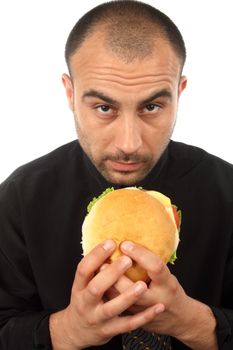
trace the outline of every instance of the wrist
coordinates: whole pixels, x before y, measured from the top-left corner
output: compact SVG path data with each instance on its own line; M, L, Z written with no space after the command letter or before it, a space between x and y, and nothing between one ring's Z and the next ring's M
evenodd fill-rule
M218 348L217 344L216 329L216 320L211 309L206 305L200 302L189 297L187 297L187 304L185 308L186 310L184 317L181 323L183 326L182 328L178 329L177 333L174 335L177 339L185 344L194 350L217 350Z
M62 311L57 312L50 315L49 322L49 328L51 341L53 350L81 350L81 347L78 347L74 345L68 335L69 333L67 330L67 328L65 320L65 316L66 310L62 310Z

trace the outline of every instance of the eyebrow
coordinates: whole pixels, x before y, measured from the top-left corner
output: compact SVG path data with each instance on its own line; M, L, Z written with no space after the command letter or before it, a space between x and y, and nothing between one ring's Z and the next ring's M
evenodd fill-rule
M112 98L108 96L104 93L100 91L94 90L96 89L92 89L87 91L82 95L82 100L85 100L86 98L93 97L98 98L110 104L119 104L119 102ZM160 97L166 97L170 99L172 99L172 93L167 89L162 89L162 90L155 92L147 98L146 99L139 102L139 105L147 104Z
M96 89L92 89L87 91L82 95L82 100L86 99L84 98L93 97L98 98L108 103L113 104L118 104L118 102L112 98L104 94L103 92L95 90Z
M170 90L166 89L163 89L154 93L144 100L141 101L140 104L146 104L151 102L156 99L161 97L165 97L171 100L172 98L172 94Z

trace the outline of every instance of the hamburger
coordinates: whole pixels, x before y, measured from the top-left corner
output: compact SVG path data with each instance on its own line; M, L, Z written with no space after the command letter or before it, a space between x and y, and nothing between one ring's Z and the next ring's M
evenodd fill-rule
M176 252L179 241L179 233L181 218L181 212L172 204L170 199L162 193L154 191L147 191L140 188L132 187L114 190L113 188L106 189L99 197L92 200L87 209L88 213L84 220L82 228L82 246L84 255L91 251L97 244L107 239L111 239L115 241L117 245L116 249L110 257L109 262L113 261L123 254L120 249L120 244L127 239L143 246L151 251L167 264L168 262L173 263L176 259ZM141 280L146 281L150 280L145 270L135 263L124 273L133 281Z

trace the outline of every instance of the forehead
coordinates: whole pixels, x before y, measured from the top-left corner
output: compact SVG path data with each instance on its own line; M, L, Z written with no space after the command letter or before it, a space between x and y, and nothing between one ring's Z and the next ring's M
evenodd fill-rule
M152 52L144 57L136 57L130 62L123 59L121 53L121 57L107 46L106 47L103 33L98 32L87 38L83 44L71 58L70 65L71 74L74 82L79 83L90 84L96 82L99 84L109 84L127 86L152 85L161 81L166 82L171 85L176 84L180 76L180 61L169 44L163 39L157 40L153 47Z

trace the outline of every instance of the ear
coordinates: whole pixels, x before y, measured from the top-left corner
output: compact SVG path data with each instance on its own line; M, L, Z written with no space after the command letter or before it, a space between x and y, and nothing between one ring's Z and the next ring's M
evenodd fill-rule
M74 109L74 93L73 84L71 79L69 75L65 74L63 74L62 77L62 81L65 88L67 98L69 106L72 112Z
M181 76L179 83L178 90L178 96L179 98L182 92L183 92L187 85L187 80L186 76Z

